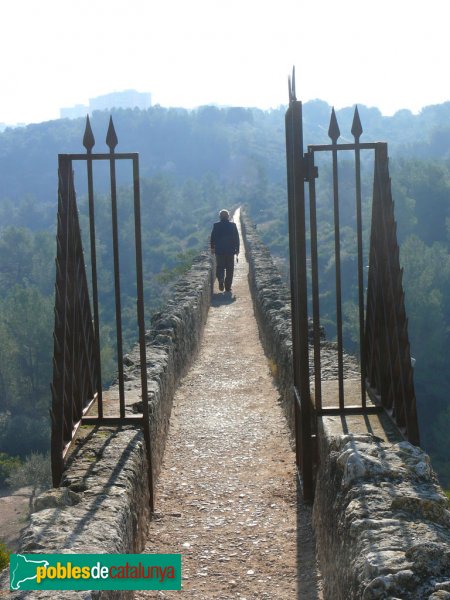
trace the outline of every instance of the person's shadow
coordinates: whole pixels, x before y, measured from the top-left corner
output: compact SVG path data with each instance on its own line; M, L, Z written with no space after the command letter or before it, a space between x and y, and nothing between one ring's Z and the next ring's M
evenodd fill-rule
M223 292L225 293L213 293L211 301L211 306L214 307L218 307L223 305L227 305L231 304L236 301L236 296L231 293Z

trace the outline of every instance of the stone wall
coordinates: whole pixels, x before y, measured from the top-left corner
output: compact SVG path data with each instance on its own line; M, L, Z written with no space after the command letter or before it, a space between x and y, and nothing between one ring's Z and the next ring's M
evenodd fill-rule
M146 452L141 430L130 426L120 427L82 428L64 474L62 487L44 493L36 498L30 522L21 539L20 553L137 553L143 550L150 518ZM153 470L156 479L161 465L175 388L181 376L185 373L197 351L210 304L213 278L213 258L205 253L196 259L190 271L174 288L171 298L162 311L152 317L150 329L147 334L147 366L149 385ZM133 597L131 592L95 591L89 592L11 592L11 598L62 598L106 598L111 599ZM139 350L135 350L125 357L126 395L138 399L140 386ZM0 579L0 590L9 589L9 574L6 569ZM139 401L126 406L129 413L139 411ZM115 390L113 385L106 395L115 396Z
M255 228L245 212L241 209L241 223L246 255L249 265L249 282L252 295L255 314L258 323L261 340L266 354L270 361L272 372L277 382L280 393L280 398L287 421L292 433L294 429L294 408L292 400L292 387L293 381L291 315L290 294L277 269L267 248L263 245Z
M338 600L399 598L403 600L450 599L450 515L447 498L439 487L428 457L421 449L406 442L391 444L369 434L335 434L327 422L323 419L319 437L321 464L318 474L313 512L314 524L326 598Z
M195 259L189 272L175 286L170 298L162 311L153 315L147 335L147 368L151 423L152 455L154 478L158 476L162 460L175 389L180 379L188 369L198 349L211 300L213 283L213 268L214 260L211 254L204 253ZM125 385L128 390L140 389L140 366L139 349L137 346L125 359ZM133 412L140 407L138 403L127 407L128 412Z
M324 582L324 591L326 600L377 599L428 600L450 599L450 516L447 499L438 484L427 455L420 449L406 442L390 443L371 434L343 433L340 417L324 418L318 420L319 462L313 511L318 555ZM262 341L276 377L288 422L293 428L292 375L292 350L289 294L278 273L271 258L247 216L241 212L246 251L249 262L249 280ZM322 341L322 363L326 361L325 378L336 379L336 357L334 344ZM344 356L344 373L350 379L357 376L357 364L351 356Z

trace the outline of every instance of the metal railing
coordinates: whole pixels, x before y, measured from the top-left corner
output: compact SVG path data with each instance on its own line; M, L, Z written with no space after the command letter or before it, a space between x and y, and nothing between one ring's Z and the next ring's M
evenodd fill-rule
M365 337L365 360L367 376L366 383L370 396L379 402L394 420L404 437L414 444L419 445L419 434L408 332L408 320L406 314L402 281L403 271L400 266L394 212L388 168L387 144L379 144L376 149L373 205L372 210L372 221Z
M150 438L145 332L140 206L139 165L137 153L115 153L118 142L112 119L110 120L106 141L110 153L92 153L95 141L88 117L83 142L87 154L59 154L59 177L55 301L55 321L51 421L52 425L51 450L53 485L59 487L69 448L80 425L139 425L143 427L148 463L148 472L151 507L153 511L153 483ZM131 161L133 175L135 259L136 264L137 316L139 336L142 416L126 416L125 403L119 251L119 226L117 214L116 161ZM99 303L93 164L95 160L109 162L116 327L116 339L119 403L117 416L105 416L104 411L100 339ZM78 213L72 164L77 161L86 163L90 247L92 312ZM86 416L95 403L97 407L97 416Z
M303 153L302 103L295 98L295 72L293 76L289 83L289 105L286 115L286 140L290 258L290 283L291 287L295 420L297 464L302 476L303 492L306 501L311 501L314 495L315 441L317 416L329 414L347 414L379 412L384 409L394 421L406 439L415 444L419 444L419 438L411 361L395 223L388 168L387 143L360 143L360 137L363 132L357 108L355 110L352 127L353 143L338 143L340 132L335 113L333 108L328 133L332 144L310 145ZM357 260L360 373L360 404L345 403L341 260L340 190L338 152L351 152L354 158L355 172L355 209ZM337 405L322 402L321 330L316 183L318 171L315 161L316 153L327 153L331 156L336 312ZM361 175L361 154L364 150L374 154L374 175L367 303L364 307L365 290L363 246ZM308 341L308 321L311 316L313 323L313 341L311 347ZM314 394L311 390L310 353L314 366ZM310 278L312 314L308 311L308 282ZM309 207L306 203L305 183L308 184ZM307 247L307 228L311 247Z

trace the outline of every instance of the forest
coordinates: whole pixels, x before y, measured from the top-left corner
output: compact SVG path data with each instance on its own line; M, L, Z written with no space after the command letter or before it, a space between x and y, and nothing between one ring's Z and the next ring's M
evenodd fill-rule
M156 106L146 111L121 109L112 112L119 143L116 152L139 152L140 162L146 323L166 298L174 281L190 264L193 257L205 248L212 223L221 208L245 205L282 272L286 275L288 248L284 119L286 107L269 110L207 106L192 110ZM0 140L0 485L31 455L49 452L49 385L52 377L55 233L56 229L58 153L84 152L82 145L85 121L62 119L2 131ZM393 196L395 201L412 355L416 360L415 377L422 445L429 454L443 486L450 487L450 371L448 362L450 329L450 102L424 108L417 116L406 110L385 118L377 108L358 107L364 131L361 141L388 141ZM96 177L97 232L100 293L102 361L105 386L114 376L114 311L108 178L99 168ZM125 352L136 340L134 283L129 275L133 259L131 202L132 194L127 171L119 174L119 240L124 283L122 288ZM326 185L318 189L319 241L321 289L321 310L327 337L333 340L334 332L332 268L334 245L330 194ZM344 159L340 165L342 190L342 270L348 274L344 298L345 344L349 351L357 351L355 342L354 217L345 200L345 191L349 186L350 166ZM303 104L305 144L326 143L331 107L319 99ZM81 169L74 172L86 256L88 222L85 173ZM110 113L95 111L90 120L97 141L94 151L106 152L105 139ZM372 173L369 159L363 170L363 205L366 245L369 231ZM336 111L343 141L349 141L354 108ZM329 164L319 165L320 180L326 182L331 176Z

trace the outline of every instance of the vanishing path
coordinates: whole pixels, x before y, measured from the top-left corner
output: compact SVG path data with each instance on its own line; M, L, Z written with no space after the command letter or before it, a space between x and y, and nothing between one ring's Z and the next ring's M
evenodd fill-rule
M135 592L135 598L194 598L199 600L256 599L320 599L320 584L315 562L313 537L310 521L310 508L303 505L296 488L295 457L289 442L289 434L268 365L260 343L247 279L248 267L242 252L235 274L232 298L227 299L216 287L199 354L176 393L162 471L156 489L156 514L151 525L145 553L182 553L182 592Z

